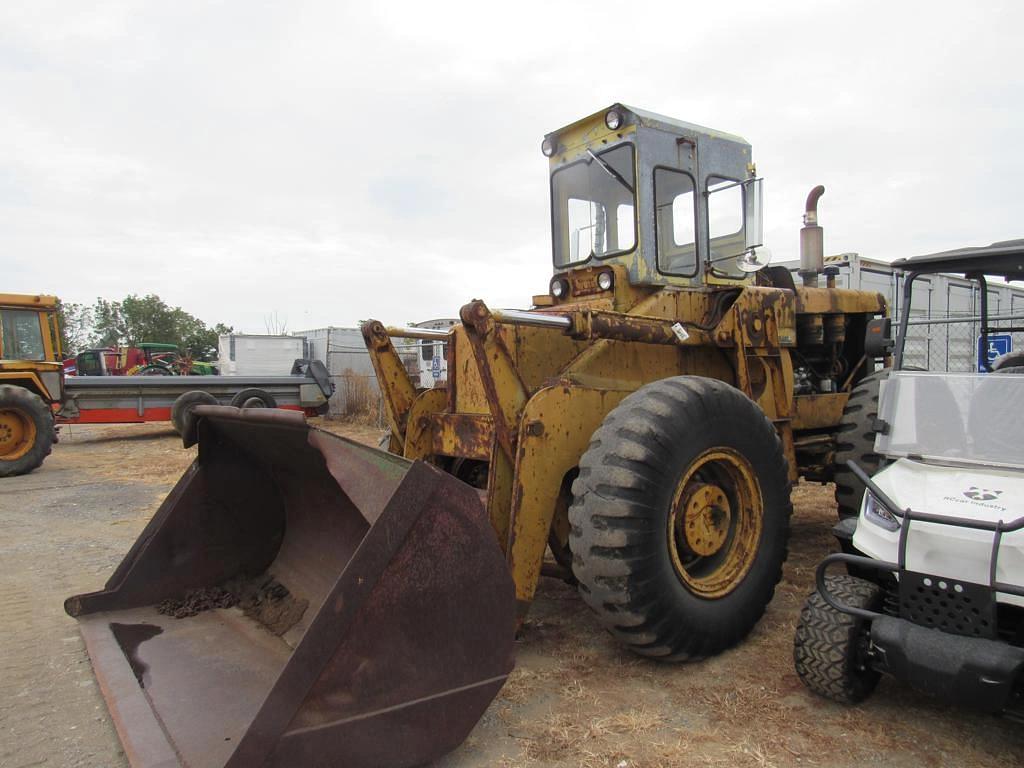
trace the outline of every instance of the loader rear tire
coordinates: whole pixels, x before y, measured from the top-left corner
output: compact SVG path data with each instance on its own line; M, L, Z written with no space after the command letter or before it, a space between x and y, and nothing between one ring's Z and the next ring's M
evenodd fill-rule
M816 589L807 599L801 613L794 640L794 664L799 677L812 692L839 703L854 704L864 700L874 691L880 677L879 673L867 665L866 654L869 626L866 620L835 610ZM879 610L884 596L879 586L866 580L843 574L826 575L826 586L831 595L847 606L869 610Z
M740 391L721 381L693 376L682 376L651 383L629 396L608 414L581 460L572 492L570 549L581 595L613 635L638 654L669 661L693 660L713 655L739 642L759 620L772 596L786 557L791 506L788 467L780 439L761 409Z
M839 422L836 439L837 446L833 476L835 487L835 496L839 519L855 518L859 515L865 487L845 463L852 459L871 477L881 469L883 457L874 452L876 433L874 429L879 403L880 382L889 374L888 368L869 375L860 381L852 390Z
M174 402L171 409L171 418L172 426L179 435L186 436L190 423L193 417L192 412L197 405L217 405L218 401L213 395L204 391L195 390L183 393Z
M51 452L55 433L52 413L42 398L24 387L11 385L0 385L0 478L26 474L37 468Z

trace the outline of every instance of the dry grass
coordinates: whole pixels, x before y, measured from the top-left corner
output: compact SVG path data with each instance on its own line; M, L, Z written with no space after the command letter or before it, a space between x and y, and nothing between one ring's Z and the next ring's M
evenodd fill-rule
M369 376L353 372L350 368L340 374L338 383L344 402L343 418L347 421L355 423L368 424L375 423L379 415L381 406L381 396L376 386L372 384Z

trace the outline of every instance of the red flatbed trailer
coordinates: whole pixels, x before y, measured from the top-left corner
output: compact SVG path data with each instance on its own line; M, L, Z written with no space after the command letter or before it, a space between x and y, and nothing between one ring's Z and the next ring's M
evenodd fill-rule
M334 390L325 368L318 362L297 361L295 374L284 376L70 376L64 378L64 396L60 409L55 413L57 424L93 424L138 423L170 421L173 404L185 393L199 391L208 393L221 405L258 405L301 411L310 416L326 412L328 399Z

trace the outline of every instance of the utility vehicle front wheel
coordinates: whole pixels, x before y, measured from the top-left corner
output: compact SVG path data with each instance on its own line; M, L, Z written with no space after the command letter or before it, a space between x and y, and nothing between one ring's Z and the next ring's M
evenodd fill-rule
M791 503L787 464L778 435L760 408L737 389L721 381L683 375L647 385L623 400L605 419L580 462L570 513L573 570L583 597L612 634L637 653L666 660L696 659L718 653L741 640L760 618L772 596L785 559Z
M794 663L798 676L811 691L839 703L852 704L862 701L874 691L881 675L867 664L867 652L869 640L869 626L866 621L836 610L815 590L805 602L794 638ZM877 584L845 574L826 575L826 585L830 594L847 606L877 611L882 601L882 592Z

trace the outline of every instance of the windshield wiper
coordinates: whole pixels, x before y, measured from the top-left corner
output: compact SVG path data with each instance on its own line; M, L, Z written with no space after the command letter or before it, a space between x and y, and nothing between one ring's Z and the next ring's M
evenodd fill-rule
M624 177L620 174L605 161L603 160L590 149L588 147L587 153L590 157L597 161L600 165L610 176L621 184L632 194L634 194L634 189Z

